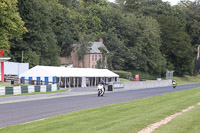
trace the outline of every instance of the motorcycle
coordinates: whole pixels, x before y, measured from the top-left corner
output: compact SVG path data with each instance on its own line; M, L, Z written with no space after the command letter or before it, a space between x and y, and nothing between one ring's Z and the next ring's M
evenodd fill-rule
M174 81L173 84L173 88L176 88L177 85Z
M105 92L105 90L104 85L100 84L97 86L98 90L98 97L103 96Z

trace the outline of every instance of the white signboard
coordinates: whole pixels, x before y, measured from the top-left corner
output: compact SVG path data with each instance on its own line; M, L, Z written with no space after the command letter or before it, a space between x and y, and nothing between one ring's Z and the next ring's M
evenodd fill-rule
M28 70L29 70L29 63L24 63L10 62L4 62L4 71L5 75L18 75Z
M124 88L124 84L121 82L113 82L113 88L115 89L120 88Z

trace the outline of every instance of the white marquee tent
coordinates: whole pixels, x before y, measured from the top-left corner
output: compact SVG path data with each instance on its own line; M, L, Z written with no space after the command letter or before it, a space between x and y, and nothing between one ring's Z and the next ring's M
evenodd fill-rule
M84 87L86 86L86 78L92 79L94 82L94 84L98 84L96 83L102 78L114 78L112 79L116 81L116 79L120 76L107 69L102 69L84 68L68 68L64 67L46 66L36 66L32 68L19 75L20 78L35 80L41 80L51 82L53 82L54 78L55 77L60 79L60 82L62 77L65 87L66 87L67 83L70 84L72 84L76 82L81 82L81 86ZM97 78L101 78L99 79L97 81ZM71 78L71 83L70 81Z

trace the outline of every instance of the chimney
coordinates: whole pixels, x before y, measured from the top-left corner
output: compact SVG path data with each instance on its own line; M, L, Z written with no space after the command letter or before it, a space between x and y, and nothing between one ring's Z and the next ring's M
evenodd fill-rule
M100 42L103 44L103 38L100 38L99 41Z

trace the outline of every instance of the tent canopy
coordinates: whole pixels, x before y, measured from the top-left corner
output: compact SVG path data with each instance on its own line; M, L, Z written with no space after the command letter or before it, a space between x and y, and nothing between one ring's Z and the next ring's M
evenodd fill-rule
M46 66L36 66L24 72L25 73L20 74L20 77L35 77L39 76L52 77L54 76L59 77L118 77L120 76L107 69L102 69L84 68L68 68L64 67Z

